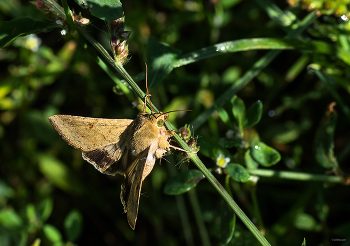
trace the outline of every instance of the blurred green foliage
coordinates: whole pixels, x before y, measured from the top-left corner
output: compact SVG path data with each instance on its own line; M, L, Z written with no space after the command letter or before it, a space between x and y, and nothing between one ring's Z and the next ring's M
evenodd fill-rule
M317 11L330 15L318 17L296 40L282 39L307 15L303 9L308 1L289 1L292 7L284 1L196 0L190 1L180 0L168 1L156 0L152 1L124 1L122 6L125 16L125 30L132 32L128 42L130 60L124 67L145 91L144 73L146 61L149 65L149 84L154 105L165 111L181 109L193 109L169 114L169 121L178 128L195 121L213 107L217 110L194 129L190 128L194 146L200 146L198 154L202 161L215 175L272 245L299 245L304 241L311 245L333 245L332 238L347 238L350 227L347 216L350 209L347 185L313 181L312 175L336 175L343 184L348 184L350 137L349 123L350 87L349 53L350 49L348 11L332 5L333 11ZM96 56L70 35L66 24L55 25L56 16L37 9L36 5L27 1L0 1L0 46L0 65L0 245L191 245L259 245L258 241L235 216L220 196L188 159L169 154L152 172L143 185L136 230L132 231L128 225L119 197L123 177L102 175L81 158L81 152L65 144L46 118L55 114L110 118L135 118L139 101L132 102L116 87L112 80L96 62ZM105 16L100 8L93 8L94 1L70 1L68 7L89 20L86 30L111 53L109 46L110 39L105 22L90 13ZM244 74L260 69L252 66L272 49L284 50L276 58L233 97L225 98L225 103L216 103ZM268 177L252 175L248 171L262 169L267 167L274 171L289 171L311 174L307 181L298 180L297 175L291 180L275 175ZM176 196L164 194L179 194L195 187L191 192ZM338 104L331 110L328 106L334 101Z

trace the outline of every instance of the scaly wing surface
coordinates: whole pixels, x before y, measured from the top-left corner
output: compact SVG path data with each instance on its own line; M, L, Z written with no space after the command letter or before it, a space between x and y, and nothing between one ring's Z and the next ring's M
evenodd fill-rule
M130 226L133 230L135 228L138 212L139 203L142 184L142 179L145 166L151 164L150 162L152 162L154 166L155 159L151 152L149 147L141 152L135 159L132 164L125 173L125 178L124 182L121 187L121 200L124 206L124 210L127 214L127 219Z

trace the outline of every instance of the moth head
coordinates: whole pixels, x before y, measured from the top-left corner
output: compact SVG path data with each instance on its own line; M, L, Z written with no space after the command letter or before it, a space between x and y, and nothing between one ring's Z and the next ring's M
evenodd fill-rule
M151 114L151 116L156 123L157 127L159 128L163 127L165 122L166 122L168 118L168 114L165 114L161 112L159 113L155 113Z

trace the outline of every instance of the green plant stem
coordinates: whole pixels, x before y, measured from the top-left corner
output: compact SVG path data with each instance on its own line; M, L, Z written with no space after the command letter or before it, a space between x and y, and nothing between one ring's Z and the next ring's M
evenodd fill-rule
M210 243L209 236L204 223L200 206L198 202L198 199L196 194L195 189L191 189L188 193L188 195L193 211L199 231L202 243L202 245L206 246L210 246L211 245Z
M184 236L186 240L187 246L194 246L194 242L190 225L190 222L184 199L184 195L177 195L175 197L181 221L181 222L183 229ZM171 176L175 176L177 174L177 170L174 165L168 165L169 169L169 172ZM174 157L169 155L168 160L172 163L170 164L175 164Z
M269 243L255 226L239 207L237 204L213 175L204 165L197 155L189 153L188 155L189 155L192 160L200 170L201 170L208 180L234 211L236 214L253 234L262 245L270 245ZM179 143L181 147L184 147L180 141ZM176 137L175 137L177 141L178 141Z
M253 206L253 212L255 217L256 217L258 228L261 230L265 230L264 228L264 224L261 215L258 200L256 196L256 192L255 187L253 191L251 191L251 195Z
M242 88L246 85L256 76L260 73L262 69L266 67L277 55L282 51L274 50L271 51L256 62L251 69L250 69L239 79L219 97L213 106L202 113L195 119L192 123L194 129L198 129L211 115L215 110L215 106L222 106L226 100L231 98L234 95ZM315 21L317 17L315 13L312 12L306 16L299 24L298 28L290 32L287 36L288 38L292 38L297 36L308 26Z
M321 71L317 70L315 70L315 73L323 83L327 89L339 105L341 109L345 115L349 122L350 122L350 110L341 97L337 92L333 86L334 82L333 84L327 75L326 77Z
M333 176L314 174L302 173L286 171L279 171L260 169L249 169L247 170L251 175L255 175L263 177L273 177L282 179L286 179L304 181L315 181L322 182L339 183L343 183L344 181L342 177L338 176Z
M64 9L65 17L66 21L67 21L70 32L73 33L76 31L76 28L74 23L72 17L69 7L66 0L61 0L62 5ZM75 36L74 34L73 36Z

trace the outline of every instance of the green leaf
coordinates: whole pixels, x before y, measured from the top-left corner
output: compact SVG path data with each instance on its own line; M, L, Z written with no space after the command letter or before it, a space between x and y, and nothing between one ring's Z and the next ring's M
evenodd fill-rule
M236 215L233 211L223 199L221 199L221 212L220 216L221 220L220 233L220 245L227 245L231 240L235 230L236 219Z
M30 18L20 18L14 20L3 22L0 23L0 50L3 48L16 38L20 36L23 36L31 34L36 34L42 32L49 32L56 28L60 27L56 24L51 23L42 21L36 21Z
M305 237L301 246L306 246L306 240Z
M173 64L178 58L181 53L181 51L172 47L165 43L162 43L150 38L148 42L147 51L148 75L148 85L149 89L156 86L156 84L160 83L172 70L174 66Z
M225 157L230 157L231 159L231 155L229 151L225 148L220 145L219 144L217 139L206 135L202 135L198 140L198 146L200 146L200 153L210 158L215 161L220 154L224 156Z
M18 228L21 226L22 226L23 222L22 218L11 208L5 208L0 211L0 224L4 227L9 229L13 229Z
M267 167L274 165L280 161L281 157L279 153L279 152L263 143L264 142L259 142L257 145L253 146L250 147L251 157L252 155L253 159L261 165Z
M64 227L65 231L68 241L73 242L78 238L81 233L82 227L82 216L78 210L72 210L66 217L64 221Z
M261 101L259 99L258 101L254 103L249 107L247 111L246 116L244 127L244 129L252 127L257 124L260 120L262 115L263 110L263 106Z
M204 180L204 176L202 172L198 170L190 170L183 172L176 175L171 178L166 184L163 192L169 195L178 195L186 192L190 190L195 187L203 178Z
M317 222L314 217L310 215L305 213L298 213L294 219L294 226L298 229L309 231L318 231L322 228L321 227Z
M252 157L250 151L250 149L246 149L248 150L246 151L244 156L245 164L248 170L249 169L257 169L259 165Z
M123 16L123 14L122 3L118 0L83 0L85 1L79 0L75 0L75 2L83 8L88 8L92 15L103 20L112 21L110 20L115 20Z
M334 135L337 119L337 115L336 111L332 108L330 108L320 123L315 136L314 146L315 150L315 157L317 162L323 167L329 169L333 168L338 167L338 163L333 151L334 147Z
M244 104L243 100L236 96L234 96L231 101L232 103L232 112L235 120L237 124L240 129L243 129L244 124L245 120L246 114L245 104Z
M233 129L233 124L232 126L231 120L229 116L229 115L225 109L219 106L215 106L215 108L221 119L229 128Z
M45 222L50 216L52 212L53 208L53 202L51 198L47 198L40 202L37 209L38 215L39 215L42 222Z
M240 147L243 143L242 139L240 138L226 139L228 138L220 138L218 143L223 147L225 148Z
M39 223L35 208L36 207L32 204L27 204L26 208L26 212L27 218L31 227L29 231L32 232L37 228Z
M6 198L10 198L14 196L15 192L8 184L1 180L0 181L0 199L2 200Z
M229 174L232 179L238 182L247 182L250 176L246 169L242 166L243 165L233 163L229 163L225 169L228 174Z
M32 242L34 243L30 245L32 246L40 246L41 242L41 240L42 239L38 238L34 240L36 241Z
M48 224L45 224L43 228L43 231L47 239L54 243L58 242L62 242L62 236L58 229L52 225Z
M39 157L39 168L42 173L54 184L61 189L74 194L81 194L83 191L83 185L80 183L78 178L73 176L70 170L61 162L54 157L46 154L40 154Z

